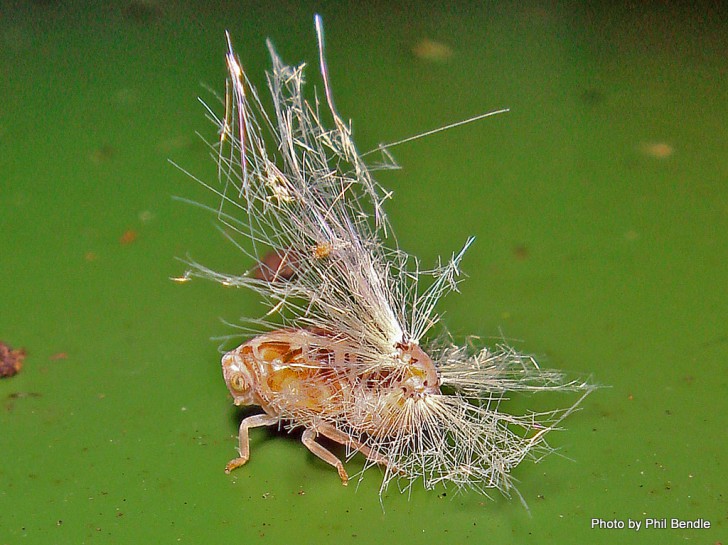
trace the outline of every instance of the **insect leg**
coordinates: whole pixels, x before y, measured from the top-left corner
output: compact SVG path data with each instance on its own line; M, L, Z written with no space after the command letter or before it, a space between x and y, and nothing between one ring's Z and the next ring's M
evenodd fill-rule
M303 433L302 442L312 453L324 461L335 467L337 469L343 485L348 485L348 475L344 468L343 463L331 452L319 444L315 442L316 433L313 429L307 428Z
M279 420L277 417L266 414L261 414L248 417L242 420L239 429L239 457L232 460L226 465L225 472L229 473L233 470L245 464L249 458L249 437L248 432L250 428L266 426L277 424Z
M318 426L318 431L327 438L343 445L348 445L353 447L364 455L367 459L371 461L389 468L394 472L404 473L388 461L387 458L376 450L358 441L329 424L322 424Z

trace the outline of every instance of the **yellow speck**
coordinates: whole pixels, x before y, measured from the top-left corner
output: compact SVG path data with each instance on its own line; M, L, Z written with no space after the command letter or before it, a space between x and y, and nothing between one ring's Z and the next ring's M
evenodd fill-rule
M452 48L446 44L426 38L424 38L415 44L412 48L412 53L417 57L423 60L433 62L445 62L451 58L454 53Z
M642 143L639 148L642 153L647 156L659 159L665 159L673 155L675 150L673 146L665 142L648 142L646 143Z

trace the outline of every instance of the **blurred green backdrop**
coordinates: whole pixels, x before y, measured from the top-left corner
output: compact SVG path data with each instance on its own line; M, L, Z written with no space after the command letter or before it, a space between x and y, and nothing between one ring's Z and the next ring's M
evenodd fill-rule
M720 4L618 3L599 9L576 2L476 3L277 3L141 1L89 3L40 1L0 3L0 340L28 351L22 373L0 381L0 543L252 543L402 542L435 543L614 543L725 542L728 519L726 490L728 310L728 23ZM342 487L335 472L291 438L261 429L252 433L252 461L229 477L222 469L234 452L238 418L220 376L218 343L208 339L233 332L220 321L263 312L254 296L198 280L181 286L168 280L185 269L174 257L188 254L218 269L243 270L251 265L216 232L211 215L171 199L175 195L214 205L214 198L167 163L170 158L208 181L216 172L197 133L215 138L196 98L224 88L224 29L229 29L250 77L261 87L269 62L263 41L269 36L287 62L310 61L309 81L318 84L313 13L324 16L330 72L338 109L352 121L360 151L493 109L511 107L510 113L394 148L403 170L378 176L396 194L387 207L402 247L429 262L460 247L469 234L478 238L463 264L470 278L443 306L447 325L455 335L504 336L548 366L593 376L603 385L551 440L562 453L515 470L530 516L517 500L415 490L408 498L391 489L379 506L377 469L369 471L359 486ZM701 530L592 530L592 518L643 521L647 518L707 519L713 527Z

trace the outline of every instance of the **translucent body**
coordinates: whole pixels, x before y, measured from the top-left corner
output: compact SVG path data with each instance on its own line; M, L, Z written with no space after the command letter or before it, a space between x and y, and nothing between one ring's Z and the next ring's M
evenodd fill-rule
M337 468L344 484L349 480L341 462L335 456L313 441L319 433L352 449L362 451L372 461L390 465L385 456L364 444L363 437L380 437L409 431L406 423L399 423L405 402L421 402L426 396L440 394L440 382L434 363L416 344L401 344L392 352L392 366L368 366L357 353L356 348L340 336L321 330L276 330L254 338L224 356L222 362L224 378L237 406L259 405L267 414L248 417L241 424L239 434L239 456L228 464L227 471L245 464L249 456L248 429L254 426L288 422L294 427L304 426L303 442L312 452Z

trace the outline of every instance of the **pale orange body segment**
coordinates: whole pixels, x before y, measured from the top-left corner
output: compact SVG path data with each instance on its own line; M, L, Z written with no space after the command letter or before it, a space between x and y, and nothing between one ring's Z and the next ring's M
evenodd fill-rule
M348 477L341 460L314 440L318 434L358 451L376 463L390 465L386 458L362 442L362 436L383 436L391 432L405 403L412 400L416 403L427 394L440 394L438 373L431 359L415 344L400 344L393 348L391 366L373 368L363 364L345 340L322 330L286 329L267 333L250 340L224 356L222 360L224 378L237 406L258 405L266 414L250 416L241 422L239 433L239 457L227 463L227 473L245 464L249 457L248 430L253 427L274 425L284 421L304 428L302 442L311 452L337 469L343 484L347 484Z

